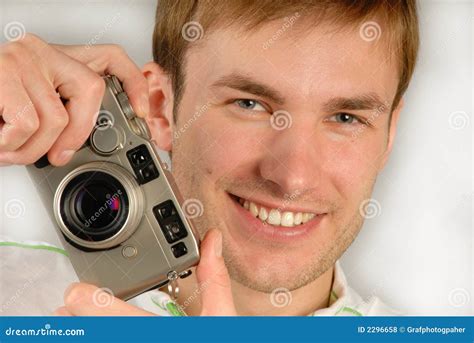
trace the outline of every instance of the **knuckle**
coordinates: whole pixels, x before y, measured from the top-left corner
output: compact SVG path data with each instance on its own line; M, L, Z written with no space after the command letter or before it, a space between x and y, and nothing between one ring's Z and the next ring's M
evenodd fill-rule
M27 50L24 44L20 41L14 41L16 42L11 42L2 47L2 62L9 63L14 63L19 62L22 58L26 56Z
M20 41L21 42L23 42L27 44L33 44L41 42L43 42L43 40L38 36L37 35L30 32L26 32L24 36Z
M110 52L112 56L121 55L126 55L125 49L121 46L117 44L112 44L108 46Z
M21 53L27 52L29 47L34 46L42 46L46 44L40 37L30 32L24 34L24 35L21 39L9 42L4 45L4 50L14 53L14 55L21 56Z
M69 118L67 114L66 114L61 111L62 112L58 111L52 116L51 121L51 127L54 131L63 129L67 126L69 122Z
M92 94L96 94L101 97L102 97L103 93L105 90L105 82L103 78L97 74L94 74L91 78L88 89Z
M25 134L31 134L35 132L39 129L40 123L38 118L35 114L34 116L32 116L26 120L23 120L21 126L20 126L22 130Z
M2 51L0 54L0 64L2 67L0 70L0 75L4 76L8 76L7 75L10 71L15 69L16 59L14 55L2 49Z
M34 34L30 33L26 33L21 39L14 41L9 42L4 44L0 46L0 62L2 62L2 67L7 63L7 65L18 64L20 63L24 65L32 65L34 58L32 58L32 54L34 56L38 50L43 48L49 45L40 38Z
M52 130L62 129L66 127L68 125L69 121L69 117L67 112L64 107L53 94L51 97L54 97L53 101L55 101L51 103L51 107L52 106L50 114L49 113L50 118L48 118L51 123L50 127L51 127Z

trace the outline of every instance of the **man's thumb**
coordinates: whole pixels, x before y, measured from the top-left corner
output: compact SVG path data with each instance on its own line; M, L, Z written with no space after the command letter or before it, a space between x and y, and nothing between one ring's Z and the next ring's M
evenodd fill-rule
M222 256L222 235L220 231L216 229L210 229L201 244L201 259L196 271L201 297L202 310L201 313L202 316L227 316L236 315L232 294L230 278Z

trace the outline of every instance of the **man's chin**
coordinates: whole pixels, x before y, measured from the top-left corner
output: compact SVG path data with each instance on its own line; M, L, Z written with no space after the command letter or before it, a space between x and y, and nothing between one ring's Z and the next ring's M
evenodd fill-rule
M295 265L294 262L290 264L280 261L276 258L268 258L265 262L261 261L257 262L251 259L246 261L241 260L227 249L224 253L224 257L231 279L235 282L243 286L256 291L266 293L271 293L278 288L284 288L290 291L303 287L315 280L328 269L331 265L324 265L317 263L310 263L308 266L308 260L304 261L306 265Z

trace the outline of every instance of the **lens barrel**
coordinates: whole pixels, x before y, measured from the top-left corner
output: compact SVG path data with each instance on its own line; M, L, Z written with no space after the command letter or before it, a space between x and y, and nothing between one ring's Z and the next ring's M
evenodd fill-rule
M127 194L121 183L114 177L106 173L89 171L78 175L71 180L65 188L60 205L61 213L64 223L75 236L84 240L91 241L102 241L112 237L118 233L123 227L126 221L129 208L129 202Z
M119 244L129 237L135 230L139 223L143 213L144 198L139 186L134 177L121 167L113 163L101 163L94 162L83 165L74 170L65 177L58 188L55 197L54 212L58 223L65 236L81 247L102 249L112 247Z

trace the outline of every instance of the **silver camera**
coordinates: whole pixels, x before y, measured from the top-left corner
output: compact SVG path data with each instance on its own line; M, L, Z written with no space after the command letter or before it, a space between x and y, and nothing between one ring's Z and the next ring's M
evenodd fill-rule
M190 221L180 206L183 201L171 174L159 157L145 122L136 116L118 79L114 76L105 76L107 86L96 124L87 141L66 166L60 167L51 166L45 156L27 169L53 222L80 280L110 289L115 296L126 300L146 291L163 286L169 282L190 275L190 268L199 262L199 238Z

